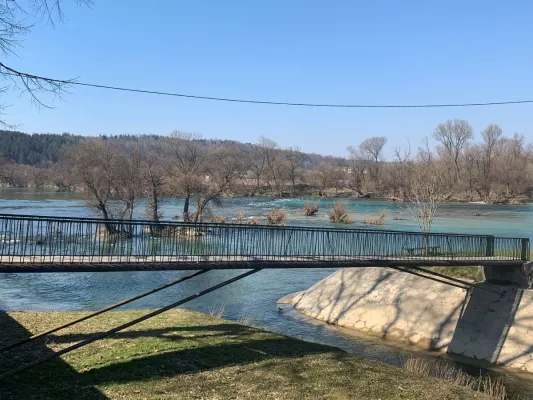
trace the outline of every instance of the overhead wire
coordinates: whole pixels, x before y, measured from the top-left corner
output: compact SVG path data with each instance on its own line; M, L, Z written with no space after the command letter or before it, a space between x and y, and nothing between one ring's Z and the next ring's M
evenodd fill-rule
M303 107L334 108L435 108L469 107L505 105L532 104L533 100L522 100L504 101L482 102L458 103L415 104L351 104L329 103L295 102L248 99L200 95L171 92L116 86L85 82L74 80L66 80L51 78L20 72L6 66L0 62L0 67L5 70L0 70L0 74L6 76L12 76L63 85L74 85L109 90L147 94L165 96L177 97L190 99L249 104Z

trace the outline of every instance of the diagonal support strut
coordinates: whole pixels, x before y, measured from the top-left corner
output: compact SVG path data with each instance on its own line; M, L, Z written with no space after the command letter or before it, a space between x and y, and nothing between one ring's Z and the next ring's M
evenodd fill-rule
M0 381L19 373L29 368L53 359L94 342L105 338L115 333L125 329L163 313L171 309L191 301L246 277L258 272L262 269L258 268L246 272L228 280L222 282L209 288L199 292L154 311L143 316L104 332L95 335L85 340L63 349L50 355L26 364L0 375Z
M104 308L57 327L51 329L29 337L0 348L0 353L4 352L30 342L34 340L47 335L74 325L97 316L104 313L152 294L190 279L200 275L209 271L209 269L205 269L185 276L155 288L151 290L127 299Z

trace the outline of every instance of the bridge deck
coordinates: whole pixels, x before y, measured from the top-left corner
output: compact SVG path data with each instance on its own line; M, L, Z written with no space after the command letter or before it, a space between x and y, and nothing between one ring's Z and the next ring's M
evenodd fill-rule
M157 270L180 270L206 268L230 269L249 268L306 268L384 266L442 266L487 265L504 266L519 265L529 259L529 238L504 238L487 235L427 234L383 230L256 226L237 224L198 224L144 221L127 221L6 215L0 215L0 272L120 271Z
M296 268L324 268L386 266L466 266L479 265L506 266L521 265L523 261L493 257L480 257L452 260L448 258L436 257L413 257L409 258L391 257L377 259L368 257L338 257L333 260L319 257L279 257L273 260L267 257L261 258L209 256L201 257L105 257L63 257L59 256L51 257L5 257L0 257L0 273L43 272L99 272L124 271L177 270L218 269L239 269L258 268L273 269Z

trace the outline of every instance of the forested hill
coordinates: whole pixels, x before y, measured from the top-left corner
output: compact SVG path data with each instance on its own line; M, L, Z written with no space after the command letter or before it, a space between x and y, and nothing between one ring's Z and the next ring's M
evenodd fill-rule
M328 191L336 196L345 192L360 196L405 198L413 192L413 185L426 185L424 190L434 190L446 198L473 201L521 202L531 201L533 194L533 143L528 143L522 134L505 135L499 125L491 124L483 130L476 142L473 130L468 121L455 119L437 125L432 137L435 148L430 148L428 142L411 155L411 148L395 149L393 160L385 161L384 153L388 138L381 136L366 138L346 149L346 159L303 153L296 147L284 148L274 141L264 137L257 138L254 144L225 140L204 139L198 136L176 131L168 136L146 135L100 135L97 139L69 134L27 134L20 132L0 131L0 186L23 187L54 186L60 190L82 187L85 180L72 173L75 166L78 172L86 171L85 165L92 165L95 175L113 172L113 178L123 175L128 164L132 168L155 162L166 173L159 177L166 185L166 190L177 194L176 187L197 187L186 182L195 182L202 177L211 177L205 182L217 182L223 166L228 173L222 181L232 183L232 195L245 193L249 195L268 192L274 195L306 193L312 191L321 196ZM82 160L84 155L91 156L91 160ZM197 171L193 177L189 176L190 171Z
M1 131L0 133L0 155L9 161L21 164L35 165L53 163L57 162L60 149L78 143L83 137L67 134L29 134L13 131Z
M21 132L0 130L0 156L9 162L34 166L46 166L57 162L63 150L89 137L74 135L68 133L58 134L30 134ZM113 143L114 146L125 151L134 148L144 150L148 152L153 151L165 136L153 135L99 135L100 138ZM243 143L229 140L203 139L209 147L215 148L224 145L234 146L243 154L248 154L255 145L248 143ZM336 158L314 154L304 154L305 163L310 167L314 166L325 160L332 161Z

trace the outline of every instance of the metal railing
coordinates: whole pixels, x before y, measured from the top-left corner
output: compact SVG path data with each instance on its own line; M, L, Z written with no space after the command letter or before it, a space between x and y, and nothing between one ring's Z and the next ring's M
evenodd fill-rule
M401 265L400 261L427 260L452 263L483 260L505 262L529 260L530 250L529 239L497 237L488 235L475 235L408 232L384 230L301 227L228 224L110 220L90 218L67 218L0 214L0 265L41 264L72 264L183 263L274 262L285 263L298 262L345 263L357 260L388 260Z

